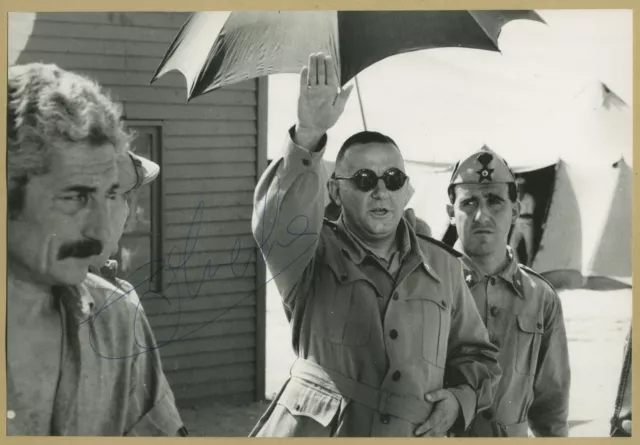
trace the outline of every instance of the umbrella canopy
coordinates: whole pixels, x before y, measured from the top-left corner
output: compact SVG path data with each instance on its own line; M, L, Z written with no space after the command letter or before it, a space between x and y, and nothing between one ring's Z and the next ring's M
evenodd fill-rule
M510 21L524 19L545 22L536 12L528 10L492 10L478 11L454 10L450 11L241 11L229 13L223 23L216 12L198 12L193 14L179 32L153 77L152 82L171 70L179 70L187 79L189 99L221 87L254 78L279 73L297 73L307 63L309 54L319 52L330 54L335 60L340 81L343 86L362 70L392 55L424 49L443 47L461 47L498 52L498 37L503 26Z

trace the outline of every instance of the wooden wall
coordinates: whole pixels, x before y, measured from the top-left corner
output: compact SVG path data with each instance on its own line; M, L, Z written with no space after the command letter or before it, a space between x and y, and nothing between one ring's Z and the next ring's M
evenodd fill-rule
M150 81L167 48L188 16L184 13L127 13L37 13L31 25L22 27L31 34L16 63L43 62L54 63L63 68L88 74L110 89L114 98L123 103L126 120L131 124L157 127L160 138L156 160L161 166L161 175L154 186L161 190L156 207L160 221L155 243L169 265L162 270L163 296L149 293L141 296L159 345L165 371L179 402L185 404L197 399L262 399L264 395L264 268L251 233L252 195L259 176L266 165L266 129L267 89L265 80L252 80L205 95L187 104L185 80L180 73L172 72L150 85ZM15 37L21 27L11 26ZM192 224L196 213L200 222Z

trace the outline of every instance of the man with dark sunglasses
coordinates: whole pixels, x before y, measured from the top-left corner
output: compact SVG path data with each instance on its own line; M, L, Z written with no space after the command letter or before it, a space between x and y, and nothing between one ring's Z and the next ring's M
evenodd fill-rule
M459 239L455 247L461 252L466 282L471 291L480 314L488 329L490 340L501 350L498 358L502 371L502 377L496 392L493 405L479 416L473 427L462 435L480 437L528 437L530 428L536 437L561 437L569 435L567 422L570 382L570 369L567 340L561 302L552 285L531 269L518 263L507 241L510 228L517 219L520 210L515 176L505 160L486 146L457 164L451 177L448 192L451 203L447 208L451 223L455 226Z
M272 163L262 177L255 191L253 232L282 297L284 308L293 330L293 347L298 357L291 369L291 376L250 435L255 436L385 436L389 437L444 436L451 430L466 430L480 410L491 405L493 389L501 372L496 360L497 348L492 345L463 277L461 263L452 251L433 239L418 237L402 215L408 200L408 181L400 151L391 138L376 132L362 132L348 139L340 150L329 186L332 199L342 209L336 223L324 219L323 155L327 140L326 133L339 119L352 88L348 87L338 93L337 70L331 58L315 53L301 74L297 125L290 130L284 155Z

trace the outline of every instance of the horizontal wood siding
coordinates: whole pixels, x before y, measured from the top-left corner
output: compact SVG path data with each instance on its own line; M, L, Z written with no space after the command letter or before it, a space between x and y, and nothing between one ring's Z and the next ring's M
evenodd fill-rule
M188 17L188 13L37 13L31 36L16 63L45 62L92 76L111 91L112 97L123 103L126 120L157 121L162 124L162 252L168 264L163 273L164 296L143 295L143 302L158 341L166 374L180 404L203 398L262 398L256 383L258 352L256 327L258 320L256 292L257 282L256 247L251 232L252 198L258 175L258 82L252 80L220 90L186 102L186 81L179 72L171 72L150 85L150 80L178 30Z

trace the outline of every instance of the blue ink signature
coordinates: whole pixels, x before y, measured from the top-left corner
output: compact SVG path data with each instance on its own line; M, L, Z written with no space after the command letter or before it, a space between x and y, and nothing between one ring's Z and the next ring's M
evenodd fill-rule
M177 337L177 331L180 326L180 304L181 296L180 289L185 288L187 296L192 300L198 297L205 279L214 280L221 267L230 267L232 274L237 278L244 277L253 258L252 252L238 273L236 268L242 247L241 240L237 238L230 253L231 261L212 267L211 258L207 261L199 281L190 283L187 273L188 265L196 248L202 217L204 203L201 201L195 211L185 240L183 252L178 246L174 246L167 255L166 260L154 260L139 267L124 279L134 275L138 271L148 267L155 267L147 278L135 285L131 283L133 289L112 293L102 306L80 324L90 322L100 316L114 304L135 291L140 296L133 323L135 333L135 324L140 322L139 317L141 302L146 295L159 295L171 306L171 300L163 294L174 286L176 286L178 302L176 323L172 334L168 340L152 345L141 344L134 334L135 342L142 351L118 357L105 356L94 343L93 334L88 335L91 348L102 358L111 359L123 359L136 356L184 339L219 319L264 288L272 281L292 266L310 249L315 245L319 237L318 233L307 232L310 220L304 215L295 215L286 225L286 234L291 238L285 242L279 239L271 239L278 222L280 210L279 206L275 206L275 213L268 228L263 222L261 234L255 233L257 245L266 263L274 248L287 248L303 237L312 237L311 241L297 257L293 258L278 271L272 271L272 277L256 289L243 296L233 305L214 318L202 323L192 330ZM166 285L161 291L152 290L152 280L165 270L170 276ZM276 192L273 202L280 202L280 178L276 176L275 181ZM265 195L261 218L264 223L267 207L268 191ZM301 225L303 229L294 229ZM150 327L144 326L150 332ZM148 325L147 320L142 323Z

